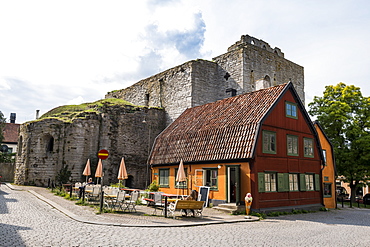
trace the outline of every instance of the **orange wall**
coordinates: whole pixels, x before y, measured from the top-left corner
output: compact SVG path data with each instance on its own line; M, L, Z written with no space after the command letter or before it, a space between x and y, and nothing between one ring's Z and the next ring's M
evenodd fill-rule
M217 190L210 190L209 198L219 200L227 200L227 193L226 182L227 184L226 170L228 165L240 165L240 197L243 201L246 194L251 192L250 171L249 164L246 162L242 162L240 163L228 163L206 164L184 164L184 168L187 169L188 179L188 189L185 189L184 192L180 189L175 189L175 169L178 168L178 165L168 166L157 166L152 169L152 181L156 180L158 183L159 177L159 168L170 168L169 181L169 188L160 188L160 191L167 193L175 194L180 193L189 194L191 190L196 190L199 192L198 186L202 184L195 185L195 170L199 169L208 168L218 168L218 186Z
M332 150L330 144L323 133L322 132L320 128L315 124L315 127L319 136L320 141L322 149L327 151L326 152L326 166L323 168L322 173L322 183L331 183L331 187L332 195L331 197L324 197L324 204L326 208L336 208L336 196L335 191L336 193L335 177L334 160Z

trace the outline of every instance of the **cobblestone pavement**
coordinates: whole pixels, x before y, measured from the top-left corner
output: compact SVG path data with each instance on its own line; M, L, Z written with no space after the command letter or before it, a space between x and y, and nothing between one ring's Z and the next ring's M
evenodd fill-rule
M0 246L370 246L370 209L344 209L306 214L282 216L261 221L203 225L190 227L182 226L183 220L166 219L161 217L126 214L118 215L108 214L96 215L93 208L77 206L67 200L56 197L43 188L23 188L23 190L13 190L1 184L0 195ZM219 222L231 222L230 217L238 217L219 213L207 208L205 215L205 221L220 219ZM63 206L64 211L55 206ZM197 221L187 223L196 225ZM49 200L58 204L51 205ZM139 226L146 224L151 227ZM35 191L31 194L28 189Z

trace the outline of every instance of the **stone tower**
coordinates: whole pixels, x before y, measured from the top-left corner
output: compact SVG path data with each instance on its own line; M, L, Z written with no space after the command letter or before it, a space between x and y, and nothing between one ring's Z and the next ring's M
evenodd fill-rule
M106 95L106 98L118 98L126 100L136 105L152 106L164 108L166 114L166 121L167 125L173 122L185 109L205 104L229 97L273 86L291 81L304 104L304 68L284 58L284 55L280 49L276 47L272 49L268 43L247 35L243 35L240 40L233 45L229 47L227 53L221 55L213 58L213 61L201 60L193 60L142 80L127 88L111 92Z

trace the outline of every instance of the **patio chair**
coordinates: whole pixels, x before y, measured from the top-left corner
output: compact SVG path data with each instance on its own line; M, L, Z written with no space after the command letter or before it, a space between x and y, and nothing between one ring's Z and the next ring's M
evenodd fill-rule
M136 201L138 200L139 196L139 191L133 191L131 194L131 196L129 200L125 201L124 205L125 207L123 211L129 210L127 211L132 212L135 211L136 213Z
M109 208L113 209L115 206L116 201L118 192L118 188L106 187L108 188L104 188L104 204Z
M161 193L155 193L154 196L154 205L153 203L154 210L153 214L155 215L158 208L162 209L162 213L163 215L164 204L163 202Z
M121 191L119 190L117 194L117 196L114 207L116 208L120 208L123 212L124 210L126 198L126 193L125 191Z
M92 185L90 186L86 185L85 190L86 191L88 187L90 191L90 188L92 188L92 192L91 193L87 193L87 199L92 201L97 201L100 197L100 185Z

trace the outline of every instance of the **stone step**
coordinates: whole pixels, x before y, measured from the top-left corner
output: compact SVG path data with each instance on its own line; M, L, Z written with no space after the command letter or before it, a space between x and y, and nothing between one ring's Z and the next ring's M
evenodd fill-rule
M234 203L229 203L225 204L220 204L216 206L213 207L213 209L229 213L233 214L241 212L245 212L245 206L238 206Z

